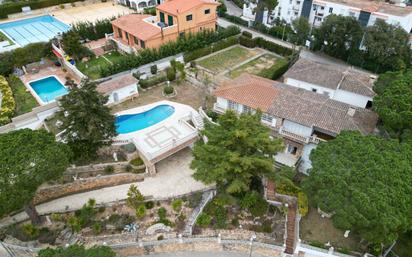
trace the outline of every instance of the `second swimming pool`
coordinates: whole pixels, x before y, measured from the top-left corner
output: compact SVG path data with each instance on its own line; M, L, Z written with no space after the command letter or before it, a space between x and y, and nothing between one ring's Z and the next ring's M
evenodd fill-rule
M32 81L28 83L29 85L40 99L44 105L45 104L54 101L56 98L64 95L68 93L68 89L65 87L63 85L55 76L51 76L49 77L44 78L34 81Z

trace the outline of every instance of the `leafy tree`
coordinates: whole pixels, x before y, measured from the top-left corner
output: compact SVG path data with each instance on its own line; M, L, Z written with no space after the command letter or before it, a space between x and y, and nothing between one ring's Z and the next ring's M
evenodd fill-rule
M383 90L379 89L379 94L374 99L374 108L383 122L384 126L393 137L401 138L404 131L412 128L412 69L405 72L395 75L392 73L385 74L383 79L378 80L379 84L377 85L382 85L384 81L389 81L386 85Z
M115 257L116 253L108 246L94 246L88 249L86 249L83 245L79 245L75 244L68 247L59 247L55 249L50 248L44 249L39 251L38 257L69 257L67 256L74 257Z
M232 111L228 111L218 118L219 125L207 123L202 135L207 137L207 144L200 141L196 143L193 151L194 157L191 166L195 171L194 178L207 184L216 183L219 187L223 187L229 193L238 193L247 191L250 187L251 181L253 177L258 177L273 172L274 155L283 147L280 139L273 139L269 137L269 129L261 124L261 115L259 111L256 115L244 114L238 116Z
M319 145L310 155L313 167L308 178L304 183L304 187L310 197L311 202L325 211L333 214L332 218L335 225L341 229L354 231L371 243L378 244L388 244L393 242L399 235L412 227L412 174L410 170L412 162L412 149L410 145L400 143L396 140L386 139L370 135L365 137L358 132L345 132L341 133L336 139Z
M353 17L337 15L332 14L328 15L319 28L314 30L315 42L314 46L316 50L322 49L326 53L332 56L346 60L351 54L359 48L363 35L363 30L361 26L357 20Z
M71 155L70 149L64 144L55 141L55 136L44 130L39 130L33 131L29 129L23 129L3 134L0 135L0 217L23 207L29 216L33 224L38 224L42 222L33 204L32 199L38 187L45 182L51 180L59 178L69 165L69 159Z
M273 11L278 4L278 1L276 0L252 0L253 3L257 4L257 6L255 10L255 22L259 23L263 23L263 21L264 11L267 10L269 14ZM268 20L269 18L269 16L271 15L268 15Z
M401 74L402 76L402 72L400 71L396 72L392 72L390 71L379 75L378 79L375 82L373 86L373 89L376 94L382 94L385 88L392 83L397 79L398 79Z
M403 69L410 66L411 56L411 50L409 44L409 34L398 25L391 25L382 20L377 20L374 25L367 28L363 44L366 50L366 59L374 63L379 64L376 71L383 70L392 70L394 71Z
M59 119L63 122L62 129L65 129L61 136L68 144L73 151L76 160L89 160L95 156L98 149L103 146L109 144L111 139L116 135L115 122L115 118L110 112L110 108L104 105L108 102L108 97L102 95L96 91L96 84L89 81L85 81L79 86L74 88L60 100L61 111L58 115Z
M310 31L310 25L307 18L300 16L300 17L292 21L292 25L295 32L292 37L292 42L298 45L305 45L307 39L308 39Z
M74 31L74 29L62 34L62 43L64 51L75 60L79 60L83 58L84 57L89 57L93 56L93 54L87 47L83 46L80 42L80 37L77 32Z
M144 197L138 189L136 185L131 185L128 190L126 202L128 206L132 208L136 208L143 203L144 203L145 198Z

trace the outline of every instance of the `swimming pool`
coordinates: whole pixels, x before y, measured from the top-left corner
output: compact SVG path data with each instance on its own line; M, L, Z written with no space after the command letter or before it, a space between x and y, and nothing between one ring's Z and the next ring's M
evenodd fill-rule
M50 76L40 79L41 80L32 81L28 83L37 96L42 102L44 104L54 101L56 98L64 95L68 93L68 89L54 76Z
M128 114L117 116L115 122L116 126L116 130L118 134L124 134L141 130L148 127L158 123L164 120L173 114L175 111L174 107L169 105L159 105L149 110L144 112L133 114Z
M70 28L70 26L60 21L49 15L37 17L14 21L0 24L0 30L4 33L11 39L21 46L24 46L31 43L40 42L46 42L53 38L59 33L67 32Z

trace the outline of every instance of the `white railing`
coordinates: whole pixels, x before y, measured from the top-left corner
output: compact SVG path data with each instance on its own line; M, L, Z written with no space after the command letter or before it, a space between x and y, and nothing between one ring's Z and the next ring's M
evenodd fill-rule
M299 135L292 132L286 130L282 127L280 127L279 130L279 134L283 136L289 137L296 140L306 143L309 143L309 137Z
M214 111L219 113L223 113L227 110L226 109L221 107L216 103L214 103L213 108Z
M116 38L113 35L109 37L109 39L115 42L118 48L118 49L122 51L130 54L136 52L136 49L126 44L120 40Z
M63 61L63 64L66 68L70 70L77 76L78 76L79 80L81 80L87 78L87 76L83 74L80 70L78 70L76 66L72 64L68 61L66 59L66 54L63 50L56 46L57 45L52 44L52 48L62 56L63 57L59 59Z

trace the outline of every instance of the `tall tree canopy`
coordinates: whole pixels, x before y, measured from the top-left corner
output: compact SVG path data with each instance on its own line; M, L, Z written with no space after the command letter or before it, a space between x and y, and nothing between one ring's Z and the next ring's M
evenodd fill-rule
M269 137L269 129L260 123L261 117L260 112L254 115L244 114L238 116L232 111L228 111L218 118L219 125L207 123L205 129L202 133L208 139L206 144L200 141L196 143L193 151L194 159L191 164L191 168L195 169L194 178L207 184L216 183L220 187L224 187L228 193L237 193L247 191L251 185L252 178L273 172L274 156L282 147L281 139L274 139Z
M383 122L385 129L393 136L401 139L405 139L405 136L409 134L412 129L412 70L408 70L404 72L392 73L385 74L379 78L374 88L378 88L378 94L374 99L374 108Z
M361 26L355 17L336 15L332 14L328 15L319 28L314 30L315 42L315 49L323 49L324 52L331 56L346 60L353 52L358 50L363 36L363 30Z
M412 228L412 174L411 170L412 162L412 152L411 145L399 143L397 140L380 138L375 136L364 136L357 132L342 132L336 139L319 145L310 155L313 167L309 176L304 183L304 188L310 196L310 200L324 211L335 214L332 217L334 223L338 228L352 230L358 233L365 239L372 243L378 243L388 244L393 242L398 235Z
M382 20L377 20L374 25L367 28L366 31L363 44L366 50L365 58L369 61L379 64L378 70L392 70L394 71L403 69L410 66L411 56L411 50L409 44L409 33L404 30L398 25L391 25Z
M302 16L300 16L300 17L292 21L292 25L295 32L295 33L292 37L292 42L298 45L305 45L307 39L308 39L310 32L310 25L307 18Z
M108 246L94 246L88 249L86 249L83 245L79 245L75 244L68 247L59 247L55 249L49 248L39 251L38 257L115 257L116 253Z
M255 10L255 22L260 23L260 24L263 23L264 13L265 10L269 11L268 12L268 20L271 12L272 11L273 11L278 4L278 1L276 0L252 0L249 2L255 3L257 6Z
M55 141L55 136L44 130L39 130L33 131L29 129L23 129L3 134L0 135L0 217L18 209L25 207L33 223L39 223L40 221L38 216L31 201L38 187L43 183L47 181L59 178L69 165L69 160L71 153L69 148L64 144Z
M108 144L113 137L116 136L115 121L115 117L110 112L110 108L104 105L108 102L108 97L101 94L96 91L96 84L85 80L79 87L75 86L70 90L69 94L65 95L60 101L62 111L58 115L59 119L63 122L62 129L64 129L62 136L71 148L73 150L74 156L77 160L88 160L96 155L98 148Z

